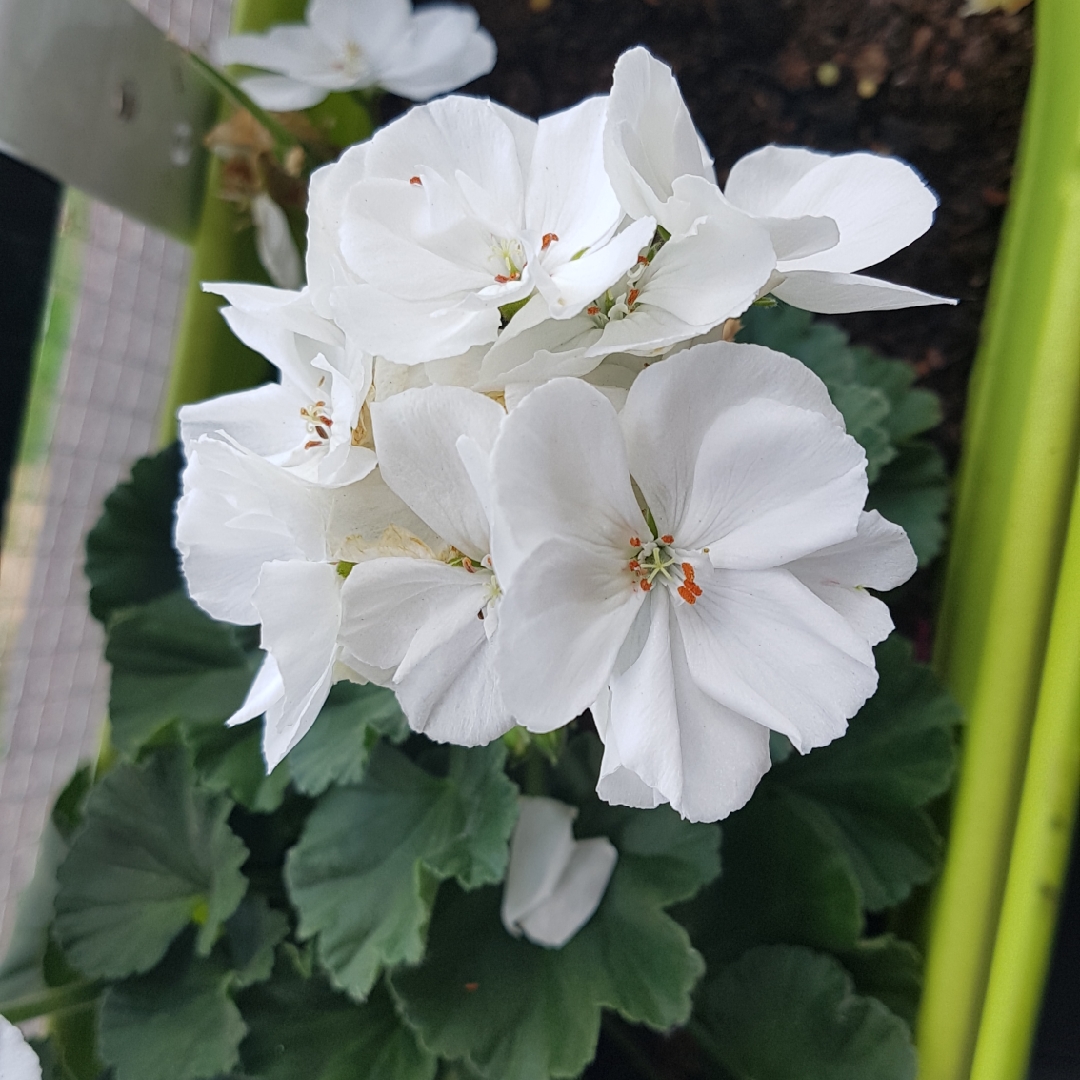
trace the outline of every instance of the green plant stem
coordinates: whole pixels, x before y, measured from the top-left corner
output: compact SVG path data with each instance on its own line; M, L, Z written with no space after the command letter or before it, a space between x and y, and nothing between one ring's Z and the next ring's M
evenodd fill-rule
M1058 589L1005 895L971 1075L973 1080L1009 1080L1026 1075L1030 1045L1038 1015L1052 944L1058 904L1069 857L1070 843L1080 791L1080 484L1074 496L1069 534Z
M87 1006L95 1001L101 993L101 986L94 982L83 981L68 984L8 1002L0 1003L0 1014L12 1023L19 1023L29 1020Z
M1080 63L1080 5L1074 0L1041 0L1035 9L1036 58L1009 212L996 265L982 341L971 384L946 586L934 663L966 711L967 724L944 871L934 905L918 1031L921 1080L968 1080L997 930L1077 462L1080 427ZM1010 1028L1017 1048L1028 1036Z

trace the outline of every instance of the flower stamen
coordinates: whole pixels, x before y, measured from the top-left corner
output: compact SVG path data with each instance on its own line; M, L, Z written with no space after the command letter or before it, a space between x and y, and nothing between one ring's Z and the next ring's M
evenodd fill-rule
M553 242L557 242L559 239L558 235L554 233L546 233L542 238L542 250L547 250Z

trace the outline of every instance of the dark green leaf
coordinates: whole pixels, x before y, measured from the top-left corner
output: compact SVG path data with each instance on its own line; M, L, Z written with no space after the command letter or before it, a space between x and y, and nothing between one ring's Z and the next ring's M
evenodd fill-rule
M358 998L366 997L383 966L418 962L424 953L425 932L438 883L453 875L467 888L500 881L505 873L509 837L517 814L516 789L502 771L505 751L501 745L451 751L449 776L434 777L388 746L380 743L372 752L366 776L359 786L331 790L311 814L299 843L289 855L286 874L290 895L299 915L301 938L317 937L319 958L336 985Z
M732 961L749 948L759 944L792 943L832 950L853 948L864 924L858 882L843 851L819 836L782 789L763 785L745 807L726 820L723 829L723 875L676 914L708 961L710 970Z
M226 824L232 805L228 799L194 790L187 752L171 747L154 754L144 766L118 766L93 789L87 803L84 823L58 873L55 932L68 960L83 974L95 978L116 978L147 971L159 962L174 937L193 921L199 926L198 942L201 953L208 953L223 922L234 912L248 885L240 871L248 851Z
M781 785L804 820L827 842L845 855L859 881L866 907L873 911L895 905L907 897L913 885L929 881L940 860L941 841L928 814L919 808L948 789L954 762L953 729L959 720L958 708L929 669L912 661L910 645L895 635L876 649L880 681L878 690L851 723L846 736L805 756L794 755L771 771L766 786Z
M717 827L684 823L668 808L642 812L601 806L593 796L580 815L577 836L593 836L602 821L619 851L619 861L600 906L590 921L561 949L547 949L510 936L500 920L501 891L492 887L467 894L451 884L441 891L432 922L428 954L421 967L397 969L389 978L407 1020L417 1028L424 1043L445 1058L459 1059L491 1079L540 1080L578 1075L595 1054L602 1006L616 1009L625 1019L663 1029L685 1022L690 1012L690 993L705 967L684 930L662 910L693 895L719 871Z
M771 946L754 949L715 975L706 986L699 1014L712 1037L710 1042L728 1070L743 1080L914 1080L918 1063L906 1024L877 1000L854 995L850 978L835 960L798 946Z
M170 593L142 606L117 612L110 623L106 658L112 666L110 710L112 743L121 754L132 758L162 727L177 721L188 724L221 724L242 704L261 657L256 650L244 647L244 631L212 620L182 593Z
M178 559L172 545L174 505L179 494L179 473L183 463L179 444L174 444L156 455L142 459L134 465L130 480L117 486L105 501L103 514L87 538L86 574L90 581L90 609L95 618L106 623L113 610L143 603L183 586Z
M436 1069L435 1058L420 1046L413 1032L398 1019L386 990L377 985L365 1005L357 1005L331 989L320 976L305 979L287 963L280 961L271 981L241 995L239 1003L250 1033L240 1049L245 1069L253 1076L274 1080L432 1080Z
M250 986L269 979L273 970L276 948L288 935L289 921L286 915L269 907L265 897L256 893L248 893L225 925L226 932L225 945L237 986Z
M280 807L290 780L289 762L281 762L268 776L261 748L262 724L254 721L231 728L219 724L187 730L187 740L193 748L195 767L201 786L211 791L227 794L235 801L250 810L260 813L271 813Z
M193 956L189 940L181 939L170 950L163 962L147 974L114 984L106 991L101 1008L99 1046L103 1060L115 1070L115 1080L212 1080L229 1072L239 1063L239 1046L246 1033L245 1025L229 994L233 974L216 956L206 960Z
M333 785L357 784L363 777L371 750L381 735L396 743L402 742L409 732L408 724L392 691L370 684L362 686L343 681L334 686L314 725L290 753L288 761L294 784L304 794L317 796Z
M860 941L854 949L839 954L838 958L850 974L859 993L875 997L912 1027L915 1022L922 986L922 958L914 946L891 935L877 937Z
M944 515L949 503L949 483L944 459L939 451L930 444L916 441L902 447L896 459L885 466L877 483L871 489L866 508L876 509L888 519L902 526L907 532L921 565L926 565L940 552L945 536Z

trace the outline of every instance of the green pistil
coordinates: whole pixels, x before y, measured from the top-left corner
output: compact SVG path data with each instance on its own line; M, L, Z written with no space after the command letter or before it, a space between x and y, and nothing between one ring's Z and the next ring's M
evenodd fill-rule
M344 579L347 579L356 563L342 560L336 564L336 568L338 575Z

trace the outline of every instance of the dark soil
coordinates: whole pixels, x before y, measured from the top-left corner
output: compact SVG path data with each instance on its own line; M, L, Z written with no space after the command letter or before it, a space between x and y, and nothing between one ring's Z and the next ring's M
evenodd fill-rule
M901 156L920 170L942 200L937 222L927 235L880 267L881 277L961 299L960 306L851 316L841 320L856 340L915 363L926 384L943 394L948 419L937 437L952 462L956 457L965 392L1011 174L1032 52L1031 11L960 18L960 0L471 0L499 45L499 59L493 74L469 88L535 117L572 105L588 94L609 90L614 61L625 48L642 43L674 68L696 122L715 157L720 180L740 155L770 142L814 147L836 152L864 149ZM820 84L822 64L838 68L839 81L829 88Z

